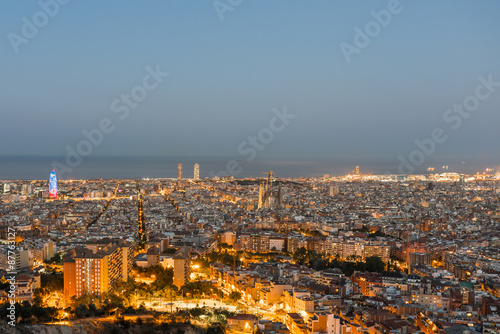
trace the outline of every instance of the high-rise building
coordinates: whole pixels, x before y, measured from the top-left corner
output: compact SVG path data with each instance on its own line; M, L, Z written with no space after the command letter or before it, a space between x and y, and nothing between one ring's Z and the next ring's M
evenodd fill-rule
M54 170L50 173L49 180L49 198L57 198L57 180L55 170Z
M465 176L464 174L460 174L460 186L463 187L465 186Z
M126 281L132 269L133 257L133 245L125 241L118 243L110 243L103 247L93 244L89 244L87 248L81 248L75 249L75 253L73 257L66 259L63 266L64 280L64 293L67 302L73 296L80 297L86 294L92 295L99 298L104 292L108 292L110 288L115 282L122 281Z
M412 266L421 265L425 265L430 266L431 264L431 254L429 253L413 253L413 252L409 254L409 260L408 264L409 272L411 275L413 273Z
M43 252L43 259L45 260L49 260L53 257L56 252L56 246L53 241L49 240L45 245L44 243Z
M182 180L182 163L178 163L178 179L181 180Z
M229 245L233 245L236 240L236 234L233 232L227 231L229 232L224 232L221 236L221 243L225 243Z
M413 253L428 253L429 249L428 245L421 243L416 242L414 243L403 246L403 251L407 252L406 253L406 262L410 264L410 254Z
M10 191L10 184L6 183L5 183L1 185L0 186L0 193L9 193Z
M190 274L190 251L189 247L183 247L179 248L173 256L174 264L174 271L173 284L179 288L186 284L189 280Z
M14 251L15 261L15 266L16 270L27 269L31 269L33 265L33 257L31 252L27 249L23 248L19 248Z
M335 185L331 184L328 189L329 189L329 196L334 196L338 194L339 194L339 187Z
M372 245L366 244L368 245L364 245L363 255L363 259L365 259L372 256L377 256L381 258L383 262L388 262L390 258L390 246L388 245Z
M27 196L30 195L30 194L32 190L31 184L22 184L21 189L21 193L23 196Z
M195 163L194 168L194 180L199 180L199 164L197 163Z
M239 241L241 245L241 249L246 251L263 252L268 252L270 248L270 236L268 235L250 234L244 234L239 237Z

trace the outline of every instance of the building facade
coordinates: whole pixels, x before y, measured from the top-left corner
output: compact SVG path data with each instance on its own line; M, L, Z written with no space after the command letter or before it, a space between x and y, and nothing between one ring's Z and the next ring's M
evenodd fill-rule
M76 249L73 256L65 260L63 265L64 279L64 294L67 303L73 295L78 298L86 294L89 294L96 297L100 297L103 293L108 291L115 282L127 280L132 268L133 254L133 244L126 242L119 243L111 243L96 251L95 245L89 245L89 248L84 248Z
M56 199L57 197L57 179L55 170L54 170L50 173L49 180L49 198Z
M183 174L183 167L182 163L178 163L178 180L182 180Z
M174 274L173 283L179 288L186 284L189 280L190 274L190 249L187 247L182 247L177 250L173 257L174 265Z
M199 165L197 162L194 166L194 174L193 179L195 180L199 180Z

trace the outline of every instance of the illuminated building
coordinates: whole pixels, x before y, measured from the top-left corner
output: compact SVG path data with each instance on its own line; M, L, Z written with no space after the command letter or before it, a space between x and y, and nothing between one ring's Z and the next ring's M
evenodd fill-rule
M417 242L410 244L406 245L403 249L406 253L406 262L409 263L410 263L410 254L413 253L428 253L428 246L422 243L418 243Z
M199 164L196 163L194 166L194 180L199 180Z
M49 182L49 198L57 198L57 180L55 170L54 170L50 173Z
M308 318L307 323L307 334L320 333L329 333L327 334L341 333L341 329L340 318L335 316L334 314L328 311L316 311L313 315Z
M383 262L387 263L389 261L390 257L390 247L387 245L364 245L364 254L363 258L365 259L372 256L377 256L381 258Z
M278 186L278 190L273 190L273 172L270 170L268 178L266 182L265 191L264 188L264 182L260 183L259 192L258 207L259 209L263 207L272 209L277 208L281 208L283 204L283 196L281 184Z
M356 175L360 175L360 170L359 166L356 166L353 171L353 174Z
M10 184L6 183L5 183L1 185L0 186L0 193L9 193L10 191Z
M43 259L45 260L49 260L53 257L56 252L56 246L53 241L49 240L44 246L43 251Z
M19 248L14 251L15 266L16 270L27 269L31 269L33 265L33 257L31 252L27 249L23 248Z
M110 287L119 280L126 281L132 268L133 254L130 243L126 242L119 243L110 243L104 247L100 247L96 244L92 244L87 248L83 248L75 249L73 256L65 260L63 265L64 281L64 294L67 302L73 296L79 297L88 294L99 297L104 293L109 291Z
M334 185L329 185L329 196L334 196L338 194L339 194L339 187Z
M154 246L150 247L149 247L146 254L147 258L147 266L153 266L158 265L160 257L160 249Z
M174 264L174 271L173 284L179 288L186 284L189 280L190 272L190 249L187 247L180 247L173 256Z
M182 180L182 163L178 163L178 179L181 180Z
M31 192L32 191L31 186L30 184L23 184L21 187L21 194L24 196L28 196Z
M431 254L427 253L410 252L409 254L409 258L408 263L409 273L412 274L413 270L412 266L421 265L423 265L430 266L432 261L431 260Z
M297 313L288 313L286 314L284 322L287 327L290 331L291 334L303 334L307 333L307 325L301 315Z
M63 261L64 289L64 295L67 304L69 302L71 297L76 295L76 264L75 259L71 258Z
M296 312L300 314L304 314L304 312L313 312L314 310L314 298L311 297L309 293L305 293L301 292L297 293L294 289L294 295L293 293L294 301L294 308Z
M233 232L226 232L221 235L221 243L225 243L228 245L233 245L236 240L236 234Z
M258 317L252 314L238 314L238 315L231 317L227 318L227 324L228 328L234 331L243 332L253 333L254 331L255 326L258 321Z
M382 286L382 276L377 273L366 272L364 273L356 272L350 277L353 283L357 284L359 292L366 296L373 296L373 293L370 288L374 286Z
M270 236L268 235L250 234L244 234L239 237L241 246L241 250L257 252L265 252L269 251L269 244Z

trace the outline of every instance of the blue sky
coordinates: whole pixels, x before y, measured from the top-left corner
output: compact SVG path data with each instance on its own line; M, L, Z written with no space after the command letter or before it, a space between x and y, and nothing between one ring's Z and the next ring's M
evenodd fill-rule
M469 1L400 1L400 14L393 14L390 22L348 63L339 46L343 42L354 45L355 27L363 28L373 19L371 12L387 9L388 1L282 1L246 0L220 18L211 1L72 1L59 7L59 12L15 53L8 37L9 32L22 36L23 16L30 21L41 8L38 2L7 0L0 15L0 113L2 118L0 136L0 155L64 155L66 146L74 147L83 139L82 130L96 128L103 117L111 119L116 128L93 149L92 155L167 156L237 156L239 143L269 125L273 108L286 108L297 117L260 152L259 159L384 159L396 163L399 155L408 156L416 147L413 140L427 138L435 127L445 128L450 138L428 159L437 161L479 159L499 162L500 87L455 131L442 121L444 111L474 93L480 76L500 79L500 3ZM111 102L141 84L147 68L157 66L170 74L124 121L110 110Z

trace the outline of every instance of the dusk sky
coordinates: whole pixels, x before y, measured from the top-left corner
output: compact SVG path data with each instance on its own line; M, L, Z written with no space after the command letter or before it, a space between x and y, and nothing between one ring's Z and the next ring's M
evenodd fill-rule
M396 164L400 155L407 157L417 147L413 141L430 138L433 129L442 128L448 137L444 143L438 143L431 159L500 161L500 84L481 88L482 95L489 93L470 116L459 121L444 121L446 110L475 95L481 77L500 83L500 3L491 1L401 1L385 28L377 23L380 31L373 32L368 45L353 53L348 62L341 48L341 42L355 47L356 26L364 32L366 24L375 20L372 12L387 11L390 1L285 1L245 0L224 13L218 12L212 1L69 1L34 34L15 47L11 32L23 38L23 16L32 24L34 15L42 10L36 1L4 0L0 17L0 98L1 122L0 155L64 155L66 146L74 147L85 138L81 131L98 127L102 119L109 118L114 128L92 151L93 156L239 156L238 146L250 136L255 136L270 124L275 108L297 116L259 152L259 159L290 160L313 159L383 159ZM148 68L170 72L124 120L110 107L114 101L142 84Z

